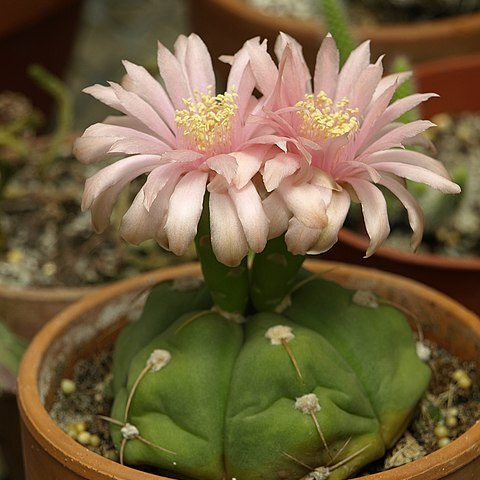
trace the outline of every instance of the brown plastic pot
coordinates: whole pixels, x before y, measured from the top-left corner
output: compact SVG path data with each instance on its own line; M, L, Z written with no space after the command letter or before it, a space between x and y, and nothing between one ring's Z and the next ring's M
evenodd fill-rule
M323 256L329 260L342 261L380 269L407 276L429 285L447 294L474 311L480 314L480 257L458 258L429 254L411 253L388 247L380 247L372 257L367 259L363 258L368 246L368 239L363 235L344 228L340 233L338 244ZM464 112L480 112L480 92L478 88L480 84L480 54L467 56L447 58L418 65L415 70L419 92L437 92L441 97L432 99L425 103L423 109L423 116L430 117L441 112L456 114Z
M257 36L268 39L269 45L273 45L278 33L282 31L291 35L302 44L307 63L313 67L318 48L326 32L322 24L312 20L306 21L270 14L247 4L244 0L190 0L192 30L201 35L215 58L223 54L232 54L239 49L247 39ZM374 58L386 53L386 63L391 62L398 54L407 55L412 63L448 56L473 52L478 52L480 41L480 12L437 20L411 23L384 24L354 28L354 34L359 41L370 39ZM217 66L221 72L226 73L225 67L219 62Z
M125 316L141 293L160 281L186 275L200 275L199 266L195 263L144 274L109 286L86 297L62 312L36 336L25 355L20 369L18 393L22 423L23 443L27 480L93 480L157 480L166 478L146 473L118 464L92 452L74 441L59 428L48 415L47 411L52 395L65 371L69 371L76 360L92 351L110 344L123 324ZM468 360L478 360L480 352L480 323L477 316L449 298L427 287L405 278L382 272L349 265L315 261L307 263L307 268L351 288L369 289L409 310L421 324L425 337L431 339L461 358ZM396 469L361 478L365 480L476 480L480 469L480 422L447 446L421 459Z

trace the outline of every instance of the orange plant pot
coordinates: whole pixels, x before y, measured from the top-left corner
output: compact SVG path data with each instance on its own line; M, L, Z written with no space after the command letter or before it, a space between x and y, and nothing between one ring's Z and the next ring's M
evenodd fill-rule
M166 478L139 471L116 463L92 452L74 441L57 426L49 416L47 410L53 394L66 370L70 369L76 360L92 351L111 344L133 302L142 293L160 281L187 275L201 275L198 264L190 264L145 274L110 285L88 296L65 310L45 326L30 345L20 368L18 394L23 433L23 445L26 469L26 480L94 480L166 480ZM351 288L367 289L408 309L420 323L426 338L433 340L454 354L465 360L478 360L480 351L480 323L477 316L446 296L425 286L405 278L386 273L350 265L313 261L306 264L308 269ZM421 459L401 467L378 474L362 477L362 480L475 480L480 470L480 422L447 446Z
M245 0L191 0L190 4L192 29L204 39L215 59L222 54L232 54L238 50L247 39L257 36L268 39L268 43L272 47L279 32L284 32L294 37L301 43L308 64L313 67L317 51L323 38L327 32L322 24L313 20L304 21L282 16L273 15L247 4ZM385 54L387 64L400 54L408 57L412 63L422 62L426 60L479 51L480 39L480 12L432 21L425 21L412 23L384 24L354 28L353 32L358 41L370 39L373 57ZM215 66L225 74L226 68L218 61Z
M439 255L412 253L388 247L380 247L372 257L366 259L362 258L368 247L368 239L363 235L344 228L340 233L338 243L322 257L330 260L347 262L380 269L407 276L429 285L447 294L474 311L480 314L480 257L456 258ZM415 69L419 92L437 92L440 96L424 103L422 115L427 118L442 112L457 114L464 112L480 112L480 91L477 87L480 83L480 54L438 60L418 65Z

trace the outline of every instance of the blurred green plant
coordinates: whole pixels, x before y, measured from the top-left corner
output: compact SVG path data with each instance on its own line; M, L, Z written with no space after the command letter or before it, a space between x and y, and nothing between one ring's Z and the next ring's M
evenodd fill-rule
M16 377L21 360L27 345L27 342L17 337L0 319L0 395L2 392L15 393L16 389Z

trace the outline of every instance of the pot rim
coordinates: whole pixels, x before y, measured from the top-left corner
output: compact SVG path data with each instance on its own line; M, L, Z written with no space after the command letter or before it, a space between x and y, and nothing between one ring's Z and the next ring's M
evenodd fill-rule
M20 367L18 385L18 402L23 422L36 441L40 441L44 449L59 462L69 469L80 474L93 470L103 480L118 478L137 480L172 480L165 477L139 471L107 459L80 445L63 432L50 417L41 402L37 380L48 347L54 340L67 332L70 320L78 315L123 293L148 287L157 282L184 275L200 275L200 266L196 262L138 275L106 286L66 308L46 325L42 329L33 340L24 356ZM425 473L446 475L454 472L480 455L480 422L476 422L469 430L445 447L409 464L384 472L363 477L367 480L425 480ZM383 282L395 282L400 288L412 291L436 304L441 303L446 309L457 312L458 320L480 337L480 321L476 315L452 299L431 288L407 278L373 269L327 261L310 260L304 264L308 269L328 275L332 273L341 280L358 275Z
M480 257L451 257L426 253L412 253L390 247L382 246L377 249L374 255L376 259L395 259L395 261L404 264L412 264L442 270L456 270L461 271L465 270L472 271L480 271ZM342 228L339 233L339 241L356 249L362 252L366 252L369 244L368 238L351 230L346 228Z
M391 41L395 39L408 40L414 33L414 42L432 40L440 36L448 38L460 34L467 37L471 31L478 30L480 22L480 12L473 12L454 16L417 22L382 23L374 26L361 26L353 27L354 32L362 39L372 38ZM218 9L226 9L249 21L279 25L279 30L301 30L306 34L318 37L324 37L318 26L322 22L309 20L300 20L271 13L266 13L242 0L207 0Z

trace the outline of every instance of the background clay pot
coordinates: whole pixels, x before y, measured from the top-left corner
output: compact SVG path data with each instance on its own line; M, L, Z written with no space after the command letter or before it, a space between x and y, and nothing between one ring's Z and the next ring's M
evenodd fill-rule
M0 317L9 327L13 332L24 339L31 340L36 333L41 329L46 322L70 304L78 300L85 295L93 291L95 287L61 288L53 288L17 287L0 285Z
M9 90L23 93L32 101L34 105L46 114L50 114L53 104L51 96L39 87L29 76L27 72L29 66L38 63L57 76L62 76L69 62L79 20L82 0L16 0L2 2L2 13L0 17L0 58L8 68L4 68L0 80L0 91Z
M223 54L232 54L238 50L247 39L257 36L268 39L269 45L273 46L275 39L280 31L290 34L301 43L308 64L313 67L317 51L326 30L318 21L305 21L269 14L249 5L243 0L191 0L191 28L204 39L214 59ZM478 51L480 40L480 13L447 18L439 20L399 24L383 24L354 28L354 33L359 42L370 38L373 58L386 53L386 63L390 62L398 54L407 55L412 63L453 55ZM225 74L226 68L218 61L216 67Z
M199 265L191 264L149 273L113 284L83 299L62 312L37 335L24 357L19 374L19 404L22 418L23 440L27 480L77 480L81 479L158 480L163 478L126 467L95 454L77 443L59 429L45 410L66 369L68 370L77 359L112 342L119 329L124 323L125 315L142 293L158 282L184 275L199 275ZM326 262L308 262L307 268L352 288L370 289L411 311L421 324L425 337L434 341L465 360L478 360L480 353L480 323L475 315L454 301L431 289L405 278L359 267ZM367 480L464 480L477 478L480 467L480 424L476 424L467 432L447 446L422 459L396 469L361 478Z
M344 228L340 233L339 242L321 258L362 265L392 272L410 277L427 284L447 294L474 311L480 314L480 257L458 258L429 254L410 253L387 247L380 247L372 257L366 259L362 258L368 248L368 239L364 236ZM422 117L429 117L442 112L454 114L465 112L480 112L480 54L438 60L418 65L415 70L419 92L437 92L441 97L431 99L423 105Z

